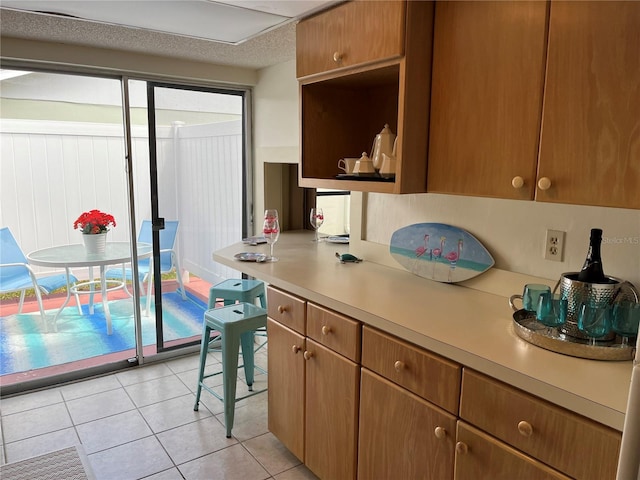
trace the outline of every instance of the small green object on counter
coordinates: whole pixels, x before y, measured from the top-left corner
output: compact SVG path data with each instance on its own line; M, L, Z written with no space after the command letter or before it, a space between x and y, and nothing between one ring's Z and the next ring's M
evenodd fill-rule
M342 254L336 252L335 255L340 261L340 263L358 263L362 261L362 259L348 253Z

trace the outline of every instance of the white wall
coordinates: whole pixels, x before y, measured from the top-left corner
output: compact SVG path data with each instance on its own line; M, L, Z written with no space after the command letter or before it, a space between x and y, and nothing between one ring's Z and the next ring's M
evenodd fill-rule
M565 272L578 271L582 266L587 252L590 228L603 228L602 256L605 273L631 281L640 289L640 211L636 210L559 204L434 194L402 195L369 194L367 202L366 240L388 245L393 232L399 228L415 223L428 222L438 222L451 224L469 231L485 245L494 258L498 269L556 280ZM566 231L564 258L561 263L543 259L546 229ZM381 223L371 219L385 219ZM520 287L514 287L515 294Z
M254 88L253 135L254 171L254 218L261 220L264 209L264 163L297 163L299 155L299 134L298 89L295 71L295 60L287 62L263 69L258 71L258 82Z
M439 222L452 224L470 231L489 249L496 261L496 268L556 280L561 273L580 270L586 254L590 229L596 227L604 229L602 251L605 273L629 280L640 287L640 211L635 210L580 206L435 194L401 195L370 194L367 200L364 236L367 241L388 245L392 234L397 229L413 223L426 222ZM256 172L261 172L265 161L285 161L269 154L269 149L284 147L291 152L298 147L298 89L295 77L295 62L288 62L259 72L255 103ZM542 258L546 229L567 231L563 262L553 262ZM257 192L256 199L262 198L262 192Z

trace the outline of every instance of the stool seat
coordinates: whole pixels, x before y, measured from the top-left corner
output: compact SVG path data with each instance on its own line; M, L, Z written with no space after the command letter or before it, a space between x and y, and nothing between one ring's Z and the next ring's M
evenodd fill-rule
M235 401L266 391L266 389L253 392L254 371L255 367L254 356L254 330L266 327L267 317L266 310L251 303L243 302L207 310L204 315L203 332L201 344L199 374L194 410L198 410L200 395L203 388L213 395L223 401L226 431L226 437L230 438L234 420ZM220 332L222 349L222 371L207 375L204 373L211 332L215 330ZM251 394L236 399L236 388L239 350L242 347L243 364L247 386ZM221 373L223 377L223 396L221 397L204 383L205 379Z
M266 300L264 283L262 281L249 279L229 279L215 285L210 288L209 297L208 308L214 308L217 299L222 299L225 306L236 302L254 303L256 298L259 299L261 308L266 308Z

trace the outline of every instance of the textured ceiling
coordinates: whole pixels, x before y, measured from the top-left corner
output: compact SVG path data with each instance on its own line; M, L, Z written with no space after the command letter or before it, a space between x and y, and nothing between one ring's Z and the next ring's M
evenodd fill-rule
M261 68L295 59L295 22L291 22L237 45L233 45L133 28L95 23L76 19L38 14L1 8L0 13L0 31L3 36L34 40L40 40L166 56L184 59L251 68Z

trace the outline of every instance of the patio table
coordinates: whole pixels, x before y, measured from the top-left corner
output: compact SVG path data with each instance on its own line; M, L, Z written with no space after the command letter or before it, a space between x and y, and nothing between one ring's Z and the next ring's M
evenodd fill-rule
M125 281L114 281L110 279L109 283L116 283L115 287L107 288L107 280L105 276L105 266L110 265L129 262L131 258L131 245L127 242L106 242L105 253L91 254L87 253L83 244L62 245L34 251L27 255L28 262L34 265L55 268L65 268L67 283L67 296L63 304L56 313L53 320L54 331L57 331L57 319L69 302L71 294L90 294L90 313L93 313L93 302L94 286L99 283L101 288L102 300L107 326L108 335L112 334L111 316L108 304L108 292L122 288L126 290ZM78 283L74 286L70 285L69 276L70 269L77 267L89 267L90 280ZM138 259L148 258L152 256L153 250L151 244L138 243L137 254ZM93 280L93 269L97 265L100 269L100 281ZM85 286L90 286L89 290L78 290ZM45 320L45 325L48 332L48 326ZM149 291L151 287L151 281L149 281Z

